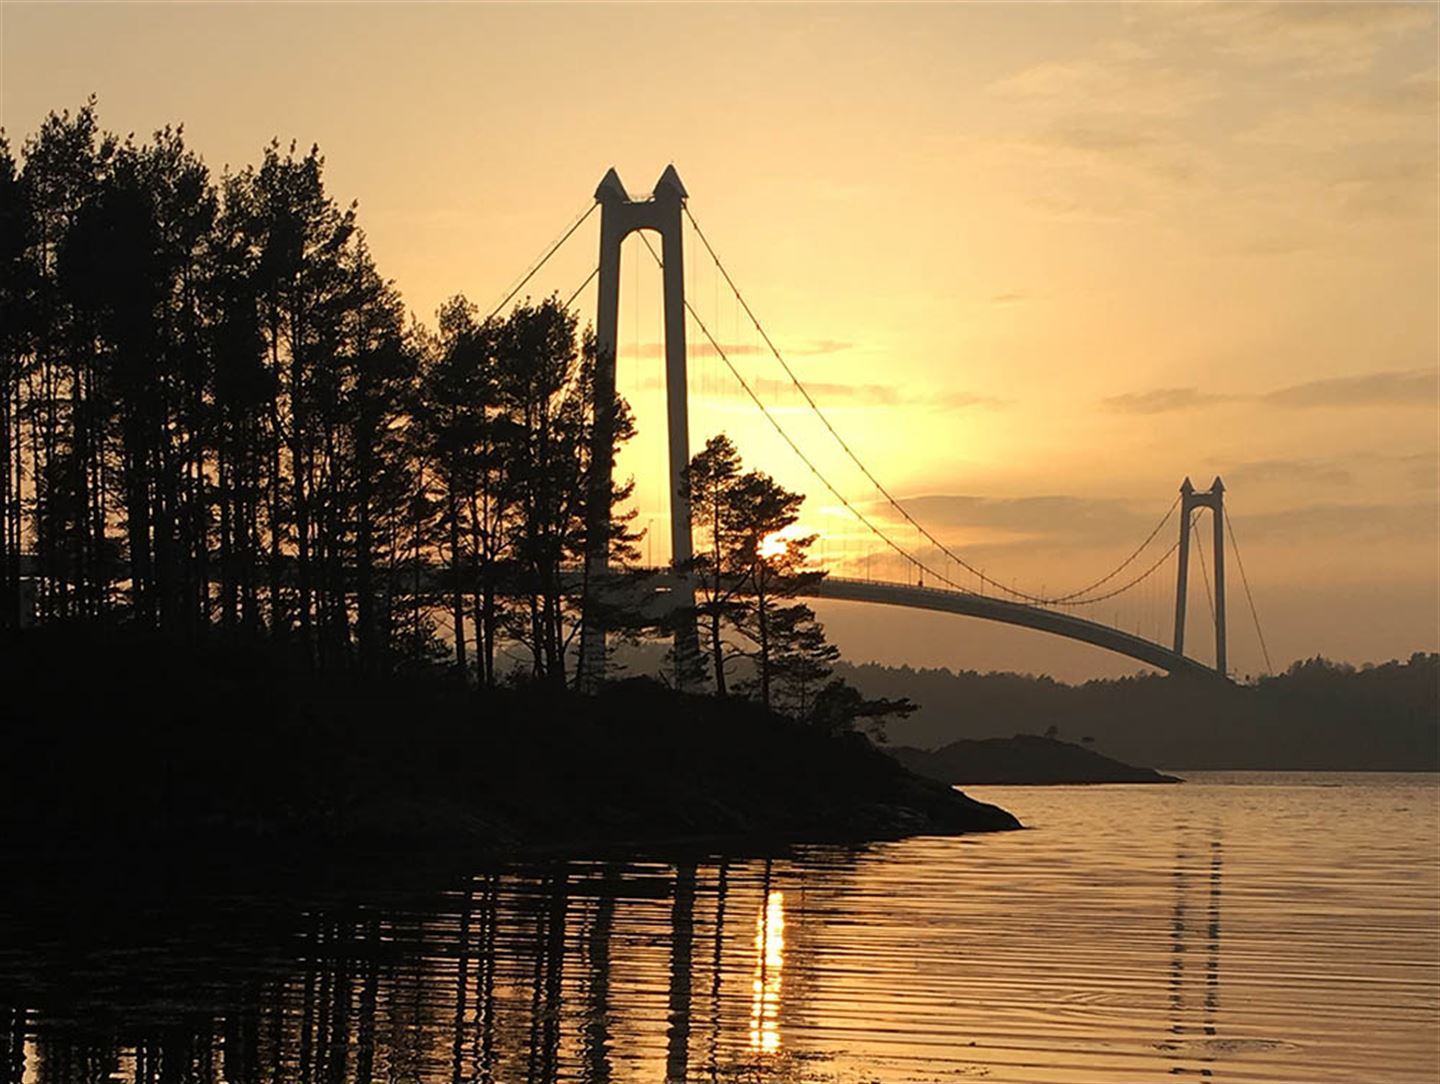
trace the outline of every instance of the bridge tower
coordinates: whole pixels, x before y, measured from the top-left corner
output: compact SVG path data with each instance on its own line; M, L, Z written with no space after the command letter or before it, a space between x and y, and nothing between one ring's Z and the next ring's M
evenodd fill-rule
M1191 531L1191 512L1198 508L1208 508L1212 513L1213 533L1215 612L1215 668L1223 677L1227 675L1225 587L1224 509L1223 502L1224 488L1222 480L1217 476L1208 491L1196 491L1187 476L1181 486L1181 509L1174 638L1174 652L1183 656L1188 586L1189 542Z
M688 194L673 165L667 165L648 198L631 198L614 168L608 170L594 193L601 210L597 320L596 325L597 364L594 384L595 440L586 577L592 591L603 588L608 568L608 498L613 476L613 412L619 308L621 243L632 232L651 229L660 235L662 245L665 366L668 429L672 568L676 569L671 590L671 604L678 612L693 607L693 588L684 572L692 558L691 514L680 484L689 456L682 210ZM580 677L582 687L593 688L603 673L607 635L603 622L588 614L581 641ZM698 641L693 621L682 621L676 632L675 648L682 676L689 671L688 660L698 657Z

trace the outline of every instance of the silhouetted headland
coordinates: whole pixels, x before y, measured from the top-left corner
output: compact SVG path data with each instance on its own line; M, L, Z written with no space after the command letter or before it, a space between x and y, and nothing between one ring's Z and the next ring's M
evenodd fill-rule
M1177 783L1183 780L1145 767L1136 767L1097 753L1083 746L1042 735L1019 734L1012 737L956 741L934 751L902 746L890 751L900 763L917 774L951 784Z
M265 850L455 848L469 852L536 844L582 844L704 836L762 836L774 839L864 838L1018 828L1012 815L909 773L857 733L836 738L768 712L752 702L682 694L643 678L612 683L593 697L534 686L477 691L436 675L376 678L314 676L282 664L269 649L213 646L180 650L155 638L85 636L75 630L39 629L8 637L4 667L13 711L6 714L7 783L0 791L0 835L14 846L97 852L119 845L205 850L220 846Z

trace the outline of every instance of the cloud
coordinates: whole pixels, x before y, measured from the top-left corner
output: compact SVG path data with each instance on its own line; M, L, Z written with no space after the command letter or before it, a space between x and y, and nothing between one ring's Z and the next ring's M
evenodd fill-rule
M854 344L848 341L821 339L787 345L782 353L787 357L801 357L830 355L844 352L853 348ZM770 355L770 349L762 342L720 342L719 347L727 357ZM714 345L700 337L687 341L687 349L691 356L718 357L719 353ZM646 358L664 357L665 347L664 342L652 342L639 343L638 356ZM630 356L636 356L633 350L627 350L622 344L621 353Z
M1269 540L1313 546L1323 540L1362 540L1371 539L1425 541L1434 539L1437 532L1435 501L1414 501L1390 503L1350 504L1327 502L1270 512L1249 512L1243 518L1243 539L1248 546L1251 540Z
M1437 397L1437 372L1431 368L1410 370L1378 372L1356 376L1325 379L1281 388L1260 397L1261 402L1268 405L1304 408L1313 407L1435 406Z
M1000 409L1009 405L1008 400L964 392L951 392L937 399L922 400L939 409L948 410L960 410L973 408L990 409Z
M1101 400L1103 406L1116 412L1147 415L1202 408L1228 402L1251 402L1274 407L1296 408L1411 407L1435 407L1440 388L1435 369L1415 369L1377 372L1354 376L1324 379L1283 387L1261 395L1247 396L1205 392L1193 387L1170 387L1110 396Z
M1019 303L1029 299L1029 295L1023 292L1007 292L993 295L988 298L989 302L993 304L1006 305Z
M1433 496L1440 484L1440 456L1432 451L1400 458L1407 478L1416 488L1426 491Z
M870 383L859 384L827 381L805 381L804 386L821 409L846 406L910 406L943 410L994 409L1008 405L1005 400L966 392L952 392L938 397L923 391L903 392L893 385ZM789 379L783 376L755 378L747 374L747 382L768 407L787 406L804 409L804 404ZM642 376L634 385L635 390L652 391L666 387L663 373L652 372ZM694 399L706 394L693 382L689 393ZM727 388L735 395L744 395L739 386L730 381Z
M1173 387L1124 394L1108 397L1102 400L1102 405L1113 411L1135 414L1154 414L1205 407L1230 400L1234 397L1203 392L1193 387Z
M1336 3L1236 0L1232 2L1184 6L1174 25L1178 31L1238 61L1257 66L1287 67L1300 75L1361 73L1370 68L1379 52L1393 37L1434 25L1433 7L1425 4L1372 2Z
M1055 495L1015 498L1000 498L934 494L901 499L899 503L920 522L943 539L963 531L969 538L960 552L979 554L1031 549L1046 545L1078 549L1090 547L1123 549L1127 544L1133 548L1157 523L1165 507L1135 506L1124 500ZM874 503L867 514L894 519L896 514L882 503Z
M1114 116L1144 115L1169 118L1188 113L1197 105L1215 96L1215 89L1206 78L1160 58L1154 51L1135 41L1114 41L1106 43L1096 56L1038 63L991 83L989 91L1006 102L1047 107L1058 102L1068 106L1081 101L1091 108L1110 106Z
M1364 91L1351 91L1326 97L1312 96L1303 108L1274 111L1252 127L1236 135L1239 141L1323 153L1390 143L1410 143L1417 151L1433 147L1436 112L1437 80L1433 69L1414 73L1397 82Z
M1437 176L1433 148L1428 157L1415 157L1372 162L1366 165L1352 168L1334 178L1330 184L1332 192L1339 197L1340 206L1346 214L1410 219L1422 216L1433 217L1435 212L1434 198Z
M1269 459L1235 463L1221 472L1228 485L1243 484L1249 486L1273 482L1277 483L1334 486L1348 486L1354 483L1354 476L1350 471L1330 460Z
M850 384L835 382L816 382L806 381L805 386L812 396L822 407L827 403L838 401L879 405L897 405L902 402L902 396L893 386L874 384ZM775 391L781 390L777 381ZM789 386L788 381L784 381L785 386Z
M1072 115L1053 121L1019 142L1019 146L1052 157L1056 151L1071 156L1077 163L1104 174L1110 183L1129 184L1159 181L1168 184L1192 181L1201 171L1194 146L1178 140L1168 127L1156 127L1150 122L1127 115L1085 113Z

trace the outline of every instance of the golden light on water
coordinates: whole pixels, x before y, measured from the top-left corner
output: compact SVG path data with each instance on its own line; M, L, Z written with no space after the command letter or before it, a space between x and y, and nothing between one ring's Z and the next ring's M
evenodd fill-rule
M755 940L756 962L752 985L752 1004L750 1038L750 1049L762 1053L777 1053L781 1044L778 1019L784 957L784 893L771 890L757 919Z

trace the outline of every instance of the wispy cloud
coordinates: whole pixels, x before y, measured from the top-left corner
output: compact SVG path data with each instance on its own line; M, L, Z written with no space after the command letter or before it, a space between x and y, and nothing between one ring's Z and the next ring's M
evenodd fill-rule
M928 495L901 500L902 506L948 544L982 564L1005 557L1035 556L1045 552L1113 551L1121 558L1160 521L1165 505L1112 499L1096 499L1064 495L1006 499L956 495ZM1437 535L1436 504L1433 496L1428 500L1373 501L1364 503L1325 500L1267 511L1250 511L1243 514L1245 543L1266 541L1312 545L1325 541L1352 542L1367 538L1423 543ZM868 516L890 523L899 517L877 502L866 509ZM1075 573L1082 582L1088 569ZM1096 557L1101 572L1105 562Z
M1383 503L1353 504L1326 502L1270 512L1251 512L1244 517L1245 539L1267 539L1312 545L1321 540L1348 540L1377 539L1422 541L1434 539L1437 533L1436 508L1433 500Z
M1401 462L1408 480L1417 488L1428 493L1433 501L1437 488L1440 488L1440 456L1433 451L1402 457Z
M874 383L850 383L827 381L805 381L803 385L821 408L849 406L908 406L941 410L998 409L1008 405L1007 401L993 397L960 391L937 396L923 392L901 391L897 386ZM769 406L805 407L788 378L781 377L746 378L753 390ZM665 388L664 374L651 372L636 381L637 390L648 391ZM702 388L691 386L691 397L699 397L707 394ZM727 387L733 394L743 394L732 381Z
M978 395L965 392L952 392L936 398L924 397L917 400L943 410L986 409L1000 409L1010 405L1009 401L991 396Z
M1228 484L1242 483L1248 486L1270 483L1336 486L1349 486L1355 481L1352 472L1331 459L1266 459L1235 463L1222 469L1221 473Z
M1326 379L1281 388L1260 397L1260 401L1268 405L1300 407L1435 406L1437 395L1437 372L1431 368L1410 370L1378 372L1356 376Z
M1378 53L1391 38L1435 25L1434 7L1428 4L1371 2L1336 3L1258 2L1254 0L1238 0L1222 3L1187 5L1174 23L1194 40L1246 64L1287 69L1298 75L1359 73L1369 69Z
M1234 397L1204 392L1194 387L1170 387L1122 394L1105 398L1101 403L1108 409L1123 413L1140 414L1154 414L1198 408L1228 401Z
M687 342L687 350L693 356L718 357L721 350L728 357L770 355L769 347L762 342L720 342L720 352L709 342L702 339ZM805 357L831 355L845 352L853 348L853 343L839 340L821 339L786 345L783 352L787 357ZM646 358L664 357L665 347L663 342L643 342L638 346L638 356ZM636 357L634 350L626 350L622 345L622 353Z
M985 554L1050 544L1069 547L1122 547L1144 536L1164 512L1164 507L1137 506L1128 501L1060 495L1013 498L999 498L949 494L931 494L902 499L902 506L941 538L954 537L967 553ZM895 515L878 502L869 510L878 517ZM972 536L962 543L957 539Z
M1377 372L1348 377L1330 378L1283 387L1264 394L1250 396L1206 392L1194 387L1161 388L1112 396L1100 400L1105 408L1122 413L1157 414L1208 407L1229 402L1250 402L1275 407L1297 408L1414 407L1435 407L1440 386L1434 369L1415 369Z

